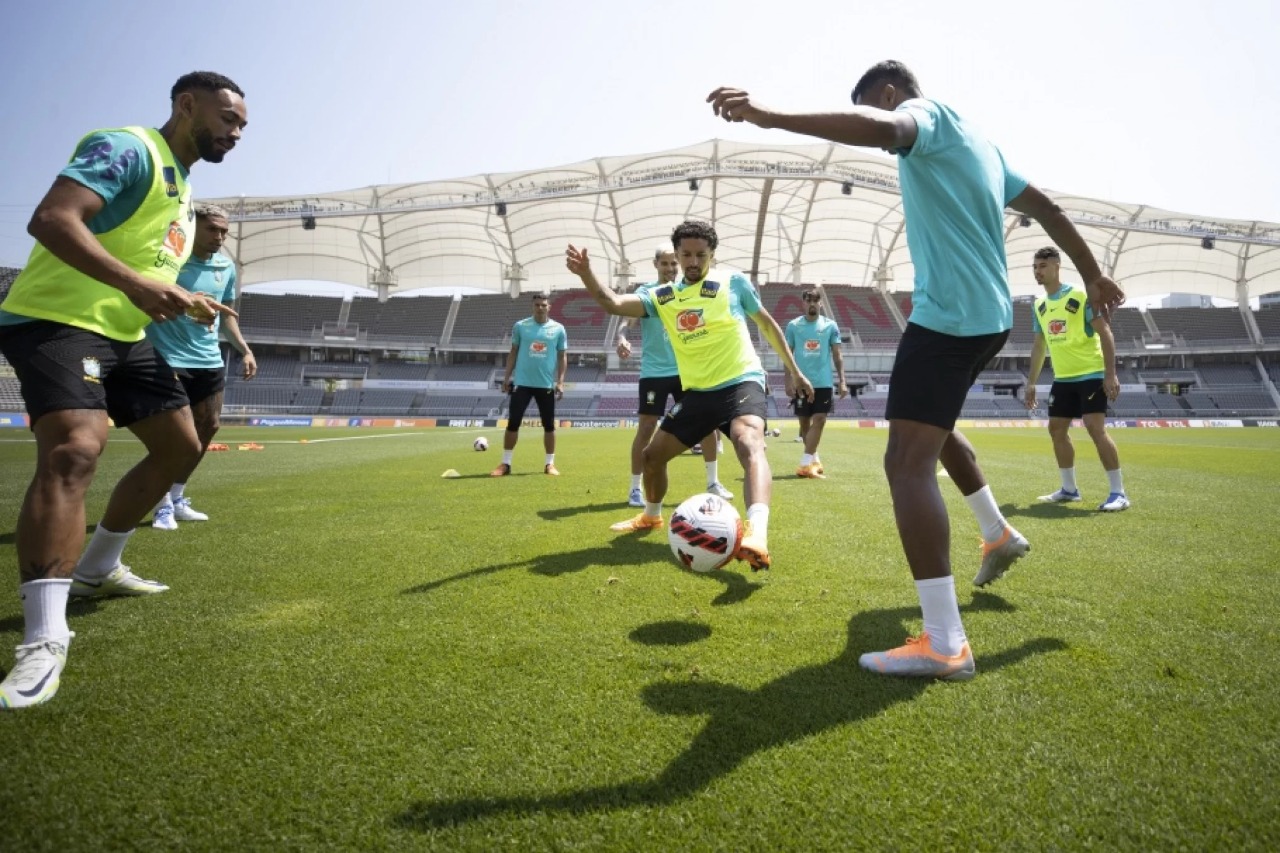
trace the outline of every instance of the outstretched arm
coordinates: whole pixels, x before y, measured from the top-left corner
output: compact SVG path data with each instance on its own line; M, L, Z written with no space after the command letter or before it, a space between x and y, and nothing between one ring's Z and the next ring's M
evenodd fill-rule
M607 288L602 287L594 276L586 248L579 249L569 244L566 253L566 267L581 280L586 288L606 312L621 316L641 318L647 316L644 304L639 297L632 294L620 295Z
M1116 282L1102 272L1089 246L1061 207L1033 185L1029 185L1009 203L1009 207L1034 219L1042 226L1052 241L1069 256L1084 282L1089 301L1095 314L1105 319L1109 317L1112 310L1121 306L1125 300L1125 294Z
M917 132L916 121L906 112L888 111L866 106L855 106L852 110L836 113L787 113L769 108L755 100L745 91L730 87L720 87L706 97L715 113L730 122L747 122L762 128L775 128L847 145L888 149L909 148L915 143Z
M768 311L762 307L754 314L749 315L759 328L761 333L783 360L787 376L785 380L789 397L793 391L811 401L814 395L812 383L801 372L790 348L786 342L784 332Z

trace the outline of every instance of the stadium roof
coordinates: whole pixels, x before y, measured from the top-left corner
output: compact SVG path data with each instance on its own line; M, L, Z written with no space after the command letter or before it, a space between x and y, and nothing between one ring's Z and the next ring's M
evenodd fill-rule
M896 165L890 157L833 144L770 145L713 140L658 153L601 158L553 168L287 197L209 199L230 209L233 225L225 251L239 261L243 285L296 280L332 281L393 292L428 287L466 287L512 292L566 288L578 283L563 267L566 243L588 246L599 278L617 283L652 280L652 255L679 221L689 216L713 222L719 235L718 263L746 271L758 282L842 283L909 291L913 274L906 244ZM1235 300L1280 290L1280 223L1217 219L1049 191L1079 227L1101 261L1133 296L1173 292L1195 293ZM1038 292L1030 272L1033 252L1050 241L1035 222L1024 226L1016 213L1006 212L1006 240L1014 296Z

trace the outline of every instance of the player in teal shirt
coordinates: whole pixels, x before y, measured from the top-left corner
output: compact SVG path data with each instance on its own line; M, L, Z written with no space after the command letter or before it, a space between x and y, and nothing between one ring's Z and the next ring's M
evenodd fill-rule
M564 377L567 370L567 336L563 325L549 318L549 300L545 294L536 293L532 295L533 316L516 322L512 327L511 342L502 389L511 394L502 461L491 473L494 478L509 475L522 419L530 401L536 402L544 431L544 474L559 476L555 463L555 401L563 396Z
M185 494L185 485L199 464L220 427L220 415L224 394L225 376L218 336L219 327L242 357L243 379L252 379L257 370L256 359L241 334L236 317L229 314L224 318L216 318L211 327L183 315L165 324L151 324L146 329L147 338L175 372L189 399L202 452L192 465L175 481L154 511L152 527L163 530L176 530L180 521L208 521L208 515L195 509ZM198 203L195 207L196 225L192 255L179 273L177 284L189 292L203 294L212 300L231 306L236 296L236 270L234 262L219 252L228 233L229 223L226 211L216 206Z
M974 675L974 660L960 619L950 562L950 523L935 472L940 460L978 520L984 540L982 562L973 583L982 586L998 578L1029 549L1029 543L1006 522L977 463L973 447L954 427L970 386L1006 341L1013 322L1004 249L1004 207L1035 219L1076 264L1096 311L1105 316L1125 298L1114 281L1102 273L1090 249L1061 208L1007 165L1001 152L974 126L949 107L925 98L915 75L900 62L886 61L869 68L852 90L852 111L809 114L787 113L765 107L743 90L721 87L706 98L722 118L814 136L837 143L883 149L897 155L908 245L915 271L913 311L895 358L886 413L890 428L885 463L899 533L923 609L924 633L896 649L861 656L861 666L885 674L958 680Z
M643 451L653 436L660 419L666 413L668 397L677 404L684 394L675 357L668 335L660 319L654 315L642 318L624 321L619 327L616 344L619 357L625 360L631 356L631 345L625 333L632 320L641 328L642 353L639 381L638 426L631 447L631 484L628 500L630 506L643 507L642 479ZM718 480L719 435L711 434L698 447L704 458L707 480L707 492L732 501L733 495ZM653 262L659 276L657 282L641 285L634 291L647 293L655 287L674 282L680 275L679 263L673 250L661 246L656 250Z
M786 389L799 420L799 430L804 442L804 451L796 473L799 478L825 479L825 470L818 456L818 448L828 415L833 409L833 392L843 399L848 393L840 347L841 338L838 326L820 313L822 293L814 287L802 294L807 308L805 314L792 320L785 329L785 338L802 372L812 383L815 392L812 400L807 400L788 385ZM833 362L838 382L833 379Z

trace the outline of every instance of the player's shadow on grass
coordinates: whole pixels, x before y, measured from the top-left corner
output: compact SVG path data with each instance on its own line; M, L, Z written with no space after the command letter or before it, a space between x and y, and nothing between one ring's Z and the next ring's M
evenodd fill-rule
M642 689L642 700L657 713L707 716L706 724L684 751L655 777L544 795L482 797L415 804L392 820L396 827L425 831L497 815L517 815L557 811L578 814L624 808L665 806L695 795L730 773L756 753L808 738L831 729L877 717L895 704L917 698L931 681L884 677L861 670L856 660L862 652L895 646L903 641L905 621L918 617L917 607L859 613L849 621L846 650L828 663L800 668L754 690L713 682L655 683ZM1013 665L1030 656L1065 649L1067 644L1057 638L1040 638L977 658L979 673ZM965 610L1014 609L998 596L983 593ZM947 685L944 689L965 689L960 685Z
M727 588L711 602L714 606L722 606L746 600L763 585L749 581L737 571L718 571L701 574L684 571L673 562L664 536L651 535L645 536L620 536L606 544L575 551L539 554L526 560L519 560L473 569L406 589L401 594L426 593L452 583L479 578L513 569L526 568L534 574L555 577L593 567L616 567L622 569L634 569L637 565L657 561L663 563L662 571L669 571L672 577L720 583Z
M1040 519L1089 518L1096 516L1091 507L1087 510L1083 509L1080 504L1064 504L1044 502L1037 502L1023 507L1011 504L1001 505L1001 511L1007 517L1024 517Z
M544 520L553 521L574 517L585 513L606 512L621 512L620 508L627 509L627 502L624 498L613 502L602 502L569 507L540 510L536 514ZM635 514L636 510L632 508L631 513ZM624 520L620 518L616 520Z

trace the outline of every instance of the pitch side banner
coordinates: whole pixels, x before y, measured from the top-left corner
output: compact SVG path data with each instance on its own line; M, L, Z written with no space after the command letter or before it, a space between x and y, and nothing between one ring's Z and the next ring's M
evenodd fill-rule
M24 428L28 427L28 416L24 413L10 413L0 412L0 428L8 427L19 428Z

